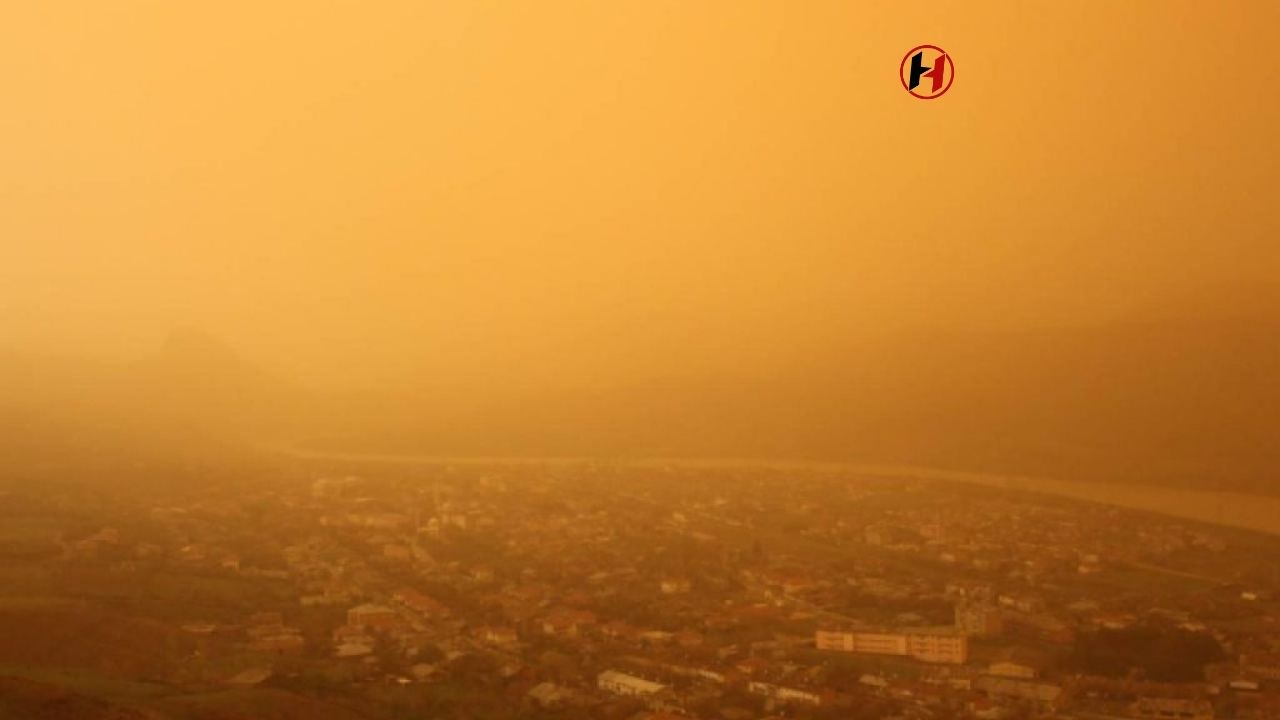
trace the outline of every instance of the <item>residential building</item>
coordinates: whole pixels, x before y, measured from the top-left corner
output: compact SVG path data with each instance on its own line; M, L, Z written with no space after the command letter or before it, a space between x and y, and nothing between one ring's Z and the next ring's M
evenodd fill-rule
M348 610L347 617L348 625L354 627L364 627L376 629L390 629L398 623L398 615L394 610L385 606L367 603Z
M923 662L953 664L962 664L968 660L968 638L948 628L939 630L917 629L899 632L858 632L818 631L815 635L815 645L818 649L857 653L908 656Z
M599 674L597 678L597 685L600 689L617 695L631 697L638 697L656 694L666 689L665 685L614 670L608 670Z

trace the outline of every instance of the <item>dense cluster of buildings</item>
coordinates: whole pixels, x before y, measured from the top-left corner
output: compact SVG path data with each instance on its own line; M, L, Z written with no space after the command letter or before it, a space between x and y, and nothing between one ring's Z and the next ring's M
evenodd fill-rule
M415 470L333 463L321 479L280 481L255 491L146 510L151 536L135 540L128 527L102 527L62 542L65 564L109 558L120 573L142 573L162 564L269 588L258 606L184 617L183 633L200 639L201 657L259 657L258 664L352 692L392 686L410 702L437 702L442 693L521 711L603 718L1093 718L1280 718L1280 643L1271 539L1088 504L938 482L878 478L842 472L760 468L585 464L429 465ZM1204 648L1203 661L1170 668L1138 653L1118 667L1096 661L1094 648L1127 641L1128 634ZM240 666L224 680L270 682L281 675Z

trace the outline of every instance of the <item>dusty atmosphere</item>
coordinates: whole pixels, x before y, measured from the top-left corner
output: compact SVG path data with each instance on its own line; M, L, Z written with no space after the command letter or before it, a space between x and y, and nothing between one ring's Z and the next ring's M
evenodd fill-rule
M48 0L0 7L0 720L464 719L725 720L1275 719L1280 714L1280 203L1275 1L1018 2L439 0L216 2Z

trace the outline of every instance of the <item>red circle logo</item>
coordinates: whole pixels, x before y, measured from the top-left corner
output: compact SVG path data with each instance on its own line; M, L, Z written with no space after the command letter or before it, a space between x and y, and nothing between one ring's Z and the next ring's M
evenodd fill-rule
M955 74L954 64L949 53L934 45L920 45L908 51L900 63L900 77L903 87L913 96L920 99L935 99L946 93L951 87Z

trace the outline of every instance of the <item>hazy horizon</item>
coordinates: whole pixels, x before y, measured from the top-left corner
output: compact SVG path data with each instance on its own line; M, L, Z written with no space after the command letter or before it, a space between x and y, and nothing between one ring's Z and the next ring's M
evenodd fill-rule
M0 344L121 359L144 355L173 327L198 327L285 376L318 387L367 387L430 375L478 385L606 384L671 374L776 373L838 346L899 333L1104 323L1221 292L1271 284L1280 260L1271 173L1280 157L1269 133L1280 122L1265 41L1280 12L1273 3L1243 3L1211 12L1194 2L1131 3L1092 9L974 4L904 8L896 4L733 5L733 13L666 3L605 11L589 3L486 5L384 3L358 11L341 5L223 3L208 9L127 2L98 7L56 3L10 8L3 33L8 109L0 123L3 272L0 294ZM944 34L963 82L943 102L922 103L902 94L894 74L902 49Z
M593 4L426 4L403 1L362 8L341 4L184 6L47 4L8 9L3 54L10 111L1 118L0 411L20 430L95 446L116 437L153 450L215 438L304 440L334 449L491 454L596 454L841 458L1188 484L1273 488L1280 249L1272 168L1280 166L1279 111L1265 39L1280 17L1275 3L1243 3L1213 12L1194 2L1129 3L1093 9L985 4L904 7L890 3L638 5L606 10ZM959 80L945 98L923 103L905 94L894 72L905 48L945 38Z

